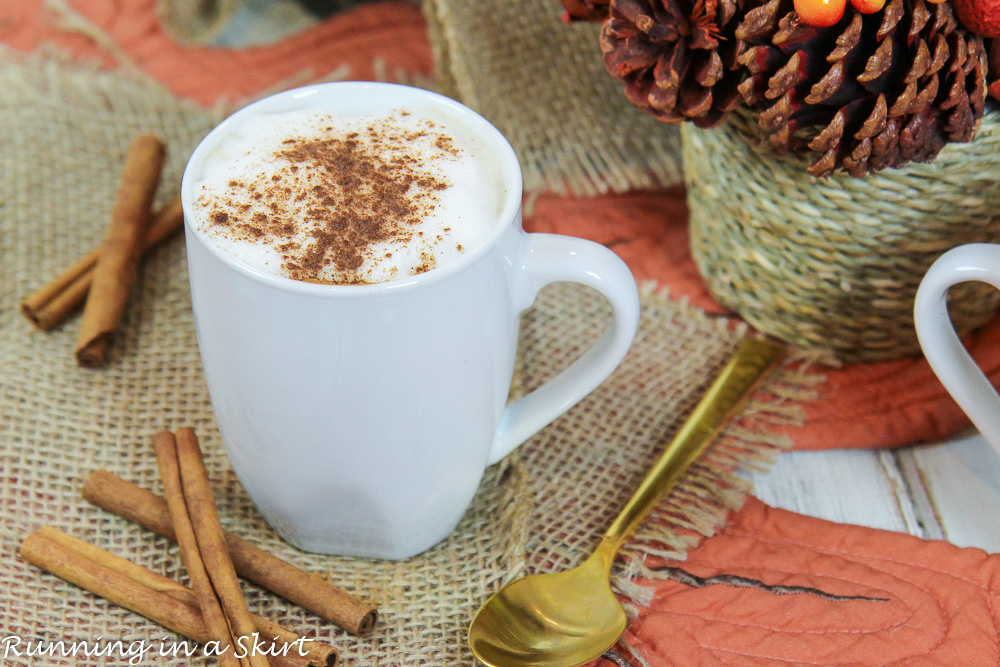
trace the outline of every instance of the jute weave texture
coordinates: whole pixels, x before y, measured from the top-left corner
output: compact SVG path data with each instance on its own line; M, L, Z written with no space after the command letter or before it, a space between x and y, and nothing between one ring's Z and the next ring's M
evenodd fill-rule
M912 313L917 287L933 261L951 247L972 242L1000 243L1000 112L994 108L984 116L977 138L968 144L948 144L932 163L914 163L857 178L838 172L822 180L806 174L807 158L796 155L777 155L758 147L751 115L735 112L726 123L707 132L688 126L681 130L690 215L692 254L712 294L756 328L802 348L827 351L844 362L892 359L919 353ZM952 320L961 335L985 323L1000 305L1000 292L982 283L966 283L953 288L949 296Z

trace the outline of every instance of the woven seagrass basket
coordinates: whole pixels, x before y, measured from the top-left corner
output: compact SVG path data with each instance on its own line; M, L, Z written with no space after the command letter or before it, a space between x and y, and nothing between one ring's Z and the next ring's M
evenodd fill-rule
M808 176L803 156L774 154L758 147L753 120L747 113L734 113L724 125L704 131L687 124L682 128L684 173L688 188L692 254L713 296L756 328L801 348L828 351L843 362L885 360L919 352L912 319L913 300L920 281L932 262L947 249L968 242L1000 242L1000 110L987 112L974 142L946 146L934 162L909 165L855 178L839 172L823 180ZM952 288L948 302L956 329L963 335L986 322L1000 304L1000 291L980 283L968 283Z

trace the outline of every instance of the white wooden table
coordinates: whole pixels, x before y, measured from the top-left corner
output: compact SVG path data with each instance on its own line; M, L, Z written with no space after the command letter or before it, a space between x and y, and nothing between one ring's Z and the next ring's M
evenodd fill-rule
M930 539L943 539L959 546L978 547L992 553L1000 552L1000 458L977 432L971 430L948 441L883 451L861 450L805 451L783 453L769 472L749 474L756 496L769 505L837 522L855 524L908 533Z

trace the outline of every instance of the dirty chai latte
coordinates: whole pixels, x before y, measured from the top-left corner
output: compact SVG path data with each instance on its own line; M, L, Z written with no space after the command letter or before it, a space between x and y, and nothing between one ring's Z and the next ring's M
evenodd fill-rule
M498 169L472 133L434 109L393 110L354 117L340 117L312 109L250 115L234 128L206 160L195 189L195 226L207 235L214 244L244 264L263 273L304 281L354 285L386 282L412 276L446 264L482 244L497 223L504 192L498 182Z

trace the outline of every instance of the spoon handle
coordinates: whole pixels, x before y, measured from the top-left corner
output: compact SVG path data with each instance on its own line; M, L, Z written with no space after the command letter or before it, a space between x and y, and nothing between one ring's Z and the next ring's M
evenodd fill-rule
M605 535L603 542L616 544L616 550L634 531L665 494L671 490L680 478L734 416L756 389L784 357L786 348L763 339L745 338L739 344L733 356L698 404L619 514Z

